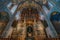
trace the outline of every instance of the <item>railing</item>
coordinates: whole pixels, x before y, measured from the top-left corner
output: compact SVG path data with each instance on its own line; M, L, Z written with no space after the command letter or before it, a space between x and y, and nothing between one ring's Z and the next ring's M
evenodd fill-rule
M60 40L60 38L48 38L42 39L44 38L40 38L36 40ZM0 38L0 40L22 40L19 38L14 38L16 39L12 38Z

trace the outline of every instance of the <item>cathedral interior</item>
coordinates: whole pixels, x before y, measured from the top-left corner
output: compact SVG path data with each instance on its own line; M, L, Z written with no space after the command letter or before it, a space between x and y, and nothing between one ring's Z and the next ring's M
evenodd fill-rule
M16 38L22 40L39 40L43 39L44 40L46 38L60 38L60 0L0 0L0 38Z

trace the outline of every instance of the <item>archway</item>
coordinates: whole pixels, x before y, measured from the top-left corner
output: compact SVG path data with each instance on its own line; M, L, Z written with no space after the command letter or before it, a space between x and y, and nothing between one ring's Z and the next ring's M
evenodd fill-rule
M33 29L34 31L33 26L27 26L26 30L27 36L30 36L27 34L32 34L30 35L33 36Z
M7 12L3 11L1 12L0 13L0 32L1 30L0 35L1 35L9 21L9 14Z
M34 35L34 31L33 26L27 26L26 29L26 39L24 40L34 40L33 33Z
M60 34L60 12L55 12L57 11L53 12L52 13L50 19L54 27L58 34L59 36Z

